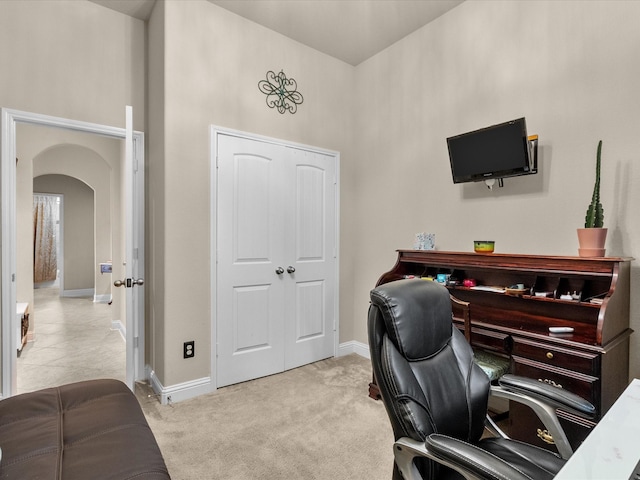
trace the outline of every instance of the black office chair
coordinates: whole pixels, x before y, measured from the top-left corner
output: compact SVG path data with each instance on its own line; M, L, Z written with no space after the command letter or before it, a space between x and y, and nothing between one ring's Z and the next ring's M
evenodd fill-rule
M544 480L553 478L573 452L555 413L556 406L589 419L595 415L595 407L578 396L537 381L508 374L501 376L498 386L492 386L488 377L474 361L472 349L460 331L453 326L450 296L446 288L434 282L412 279L383 284L372 291L368 320L369 344L374 375L394 431L394 479L421 480L479 479L500 480ZM521 402L533 408L552 435L560 454L501 436L483 438L489 394Z

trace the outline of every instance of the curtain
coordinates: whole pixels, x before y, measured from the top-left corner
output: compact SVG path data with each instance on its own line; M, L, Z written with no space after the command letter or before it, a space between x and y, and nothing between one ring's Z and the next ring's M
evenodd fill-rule
M38 283L55 280L57 277L57 249L56 228L58 208L57 197L48 195L34 195L34 204L33 208L34 214L34 283Z

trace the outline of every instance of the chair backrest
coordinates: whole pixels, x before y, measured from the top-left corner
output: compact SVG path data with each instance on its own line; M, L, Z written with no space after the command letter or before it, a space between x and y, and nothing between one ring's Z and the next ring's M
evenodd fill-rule
M374 375L393 427L395 438L409 437L422 442L430 433L440 433L473 443L477 442L483 433L489 393L489 379L473 360L473 351L461 332L453 326L451 301L447 288L434 282L411 278L384 284L371 291L371 303L368 319L369 344Z

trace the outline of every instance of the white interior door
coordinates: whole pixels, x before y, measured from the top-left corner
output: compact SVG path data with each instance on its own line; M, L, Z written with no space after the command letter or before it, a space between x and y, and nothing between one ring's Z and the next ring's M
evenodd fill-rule
M336 218L334 181L336 177L334 157L326 154L291 148L286 184L286 204L290 213L285 220L284 230L288 232L285 238L285 260L288 277L285 286L289 307L286 312L285 369L290 369L334 355L335 326L334 321L336 257Z
M283 349L284 343L284 294L283 275L276 272L282 266L281 246L285 235L279 225L283 220L281 191L278 185L283 165L278 161L280 147L273 145L261 145L254 140L231 137L224 137L218 145L218 287L217 291L218 333L218 386L227 385L283 371L284 367Z
M126 382L130 389L134 390L134 380L144 378L144 358L141 353L144 349L144 336L140 334L144 321L144 176L144 155L142 137L134 138L133 125L133 113L131 105L125 108L125 155L124 182L125 226L124 230L125 238L125 281L123 287L125 287L126 331Z
M337 259L336 154L320 153L259 138L220 134L216 138L217 173L216 182L216 257L215 296L217 361L215 367L218 387L276 373L335 355Z

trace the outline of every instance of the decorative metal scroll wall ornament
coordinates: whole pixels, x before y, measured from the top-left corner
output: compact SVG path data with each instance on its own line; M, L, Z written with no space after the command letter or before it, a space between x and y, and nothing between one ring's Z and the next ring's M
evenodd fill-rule
M287 78L283 71L277 74L269 70L266 74L266 80L261 80L258 84L259 90L266 95L266 103L271 108L277 108L278 112L283 114L287 111L293 114L296 113L298 105L303 103L303 96L297 91L297 82L292 78Z

